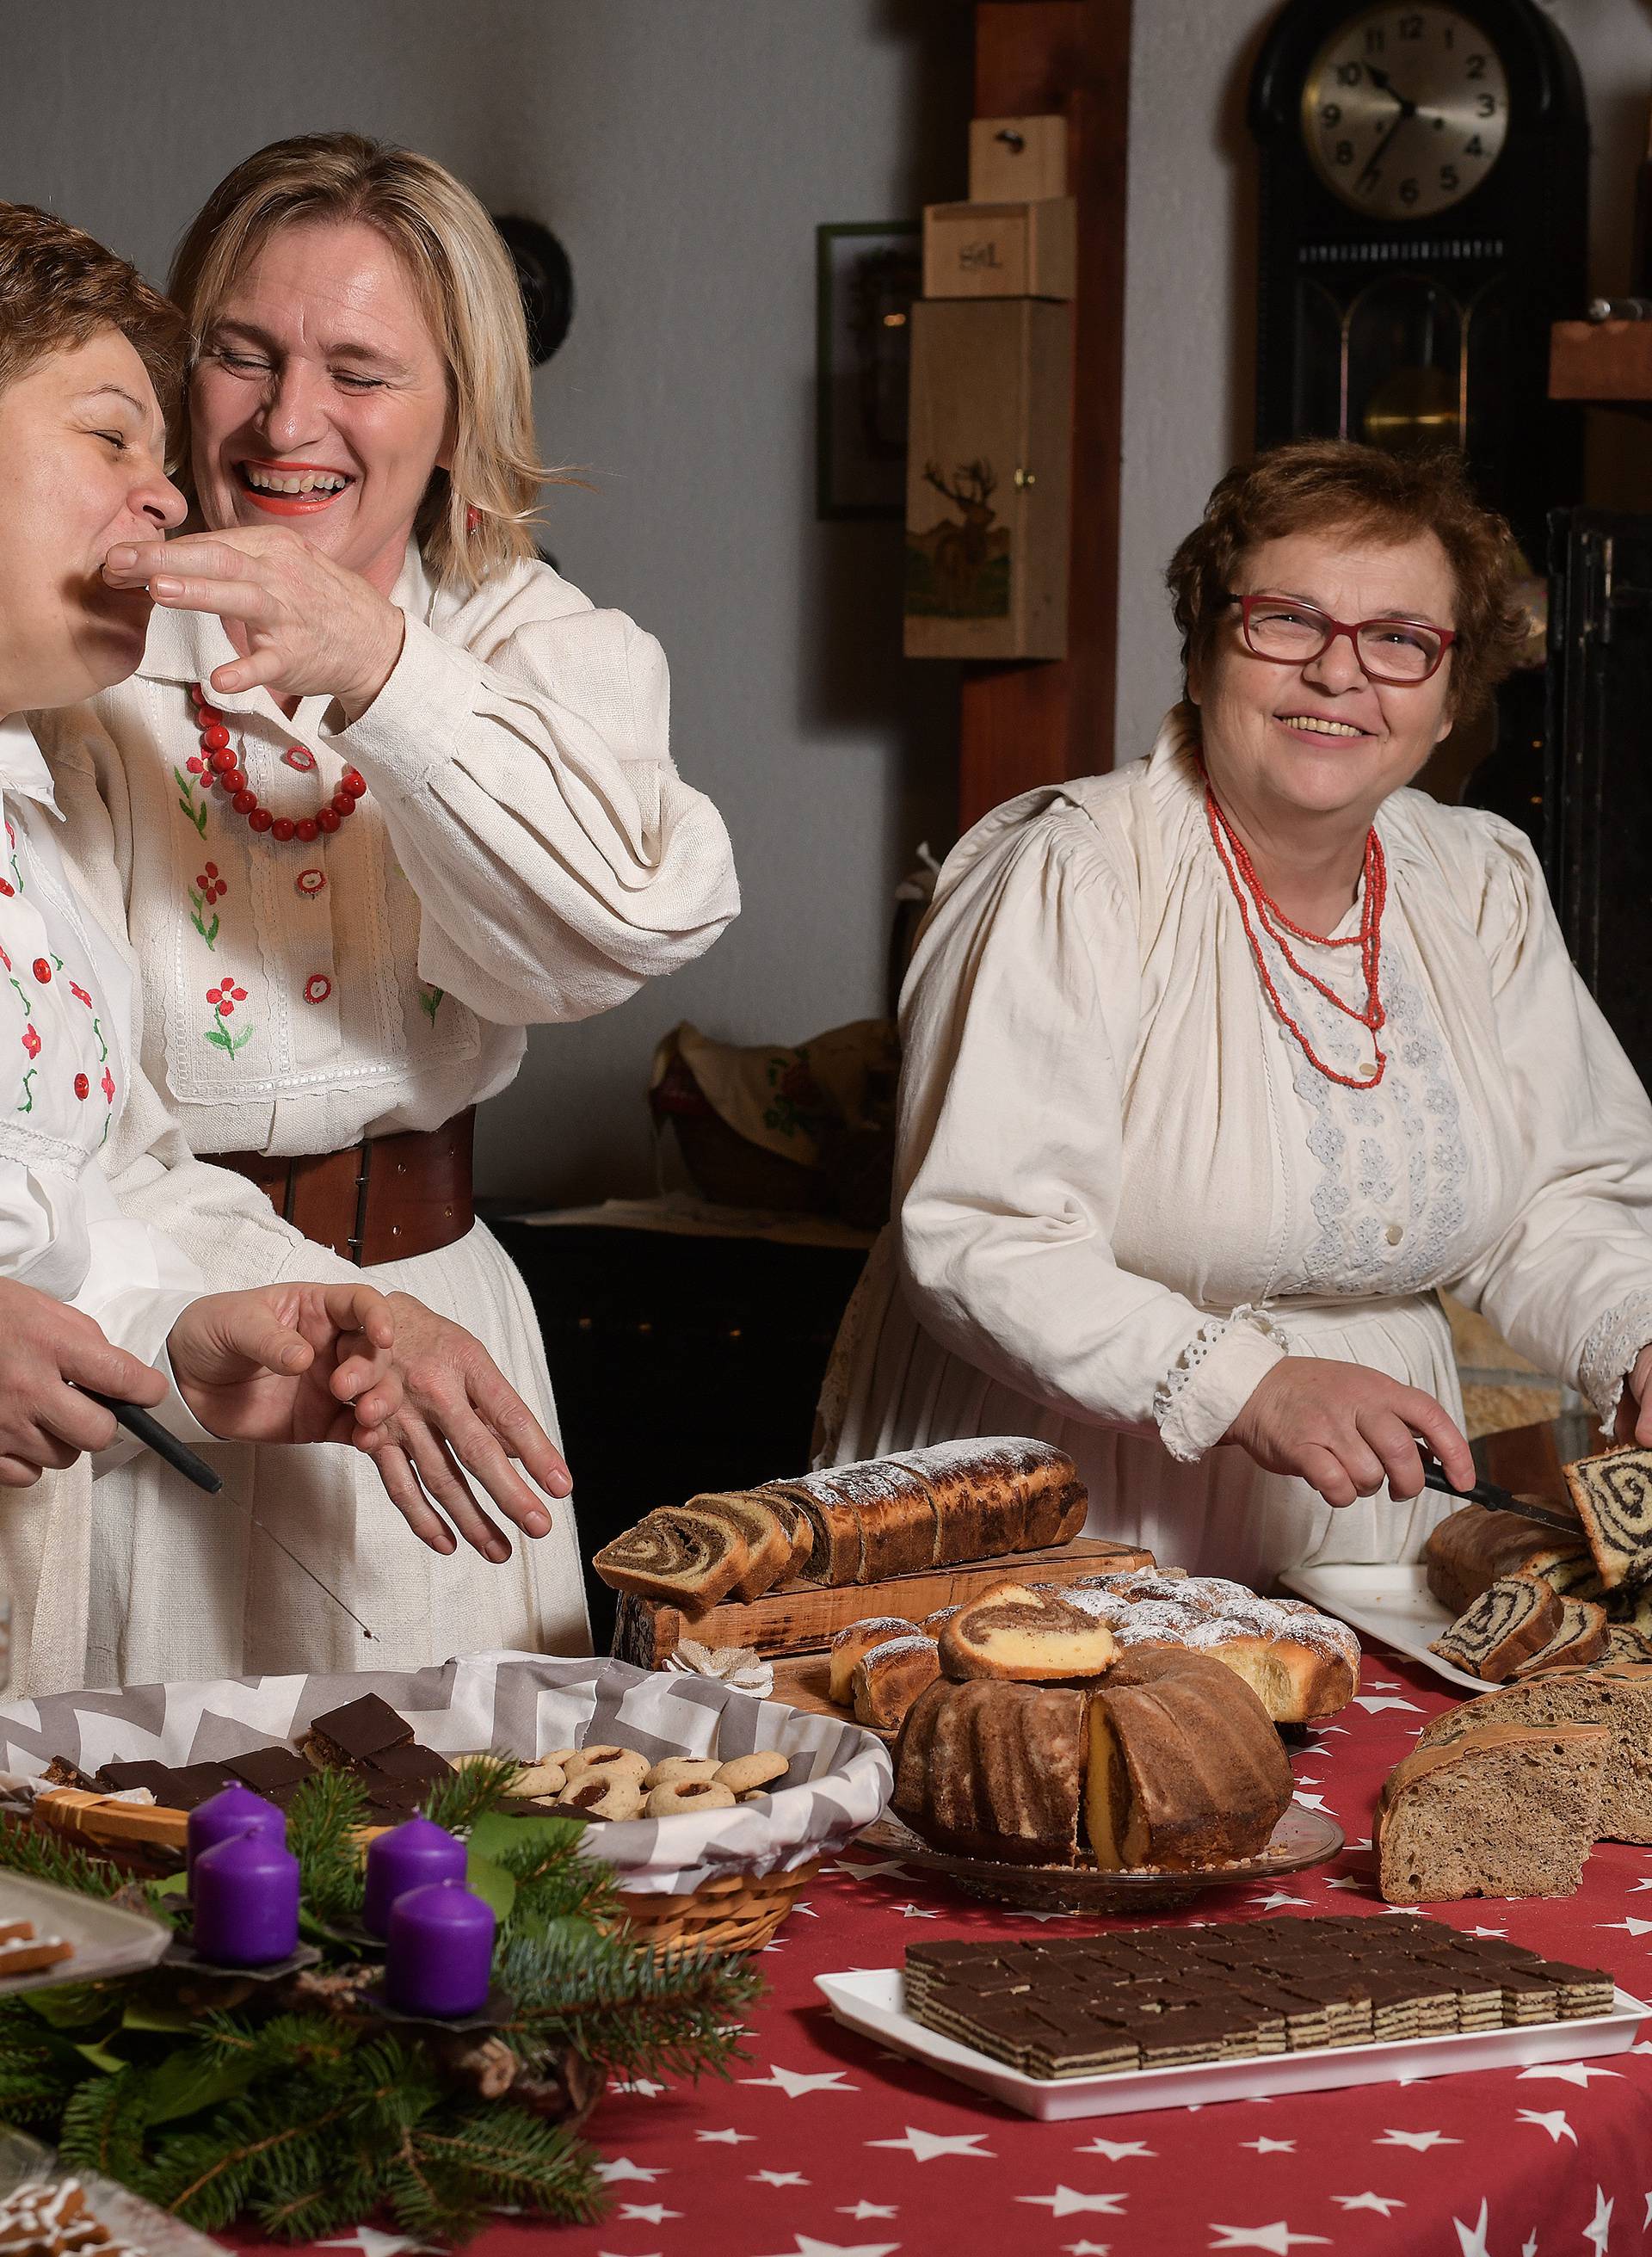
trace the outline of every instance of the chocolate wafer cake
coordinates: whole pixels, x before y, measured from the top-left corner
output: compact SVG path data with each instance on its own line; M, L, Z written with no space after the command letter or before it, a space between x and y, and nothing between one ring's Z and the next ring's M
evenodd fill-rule
M1424 1917L1396 1915L1380 1920L1348 1916L1220 1923L1190 1930L1147 1930L1012 1942L939 1941L908 1947L904 1973L906 2010L921 2023L1037 2078L1065 2078L1376 2042L1605 2013L1613 2006L1613 1979L1605 1972L1551 1961L1499 1939L1466 1936Z

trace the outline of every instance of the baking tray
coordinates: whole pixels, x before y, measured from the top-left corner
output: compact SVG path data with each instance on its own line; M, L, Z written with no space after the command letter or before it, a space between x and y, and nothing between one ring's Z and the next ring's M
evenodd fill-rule
M1287 1589L1361 1631L1409 1656L1444 1682L1477 1695L1496 1689L1489 1681L1460 1670L1429 1650L1430 1641L1440 1636L1455 1617L1429 1590L1423 1566L1340 1565L1292 1567L1281 1572L1277 1580Z
M1652 2008L1619 1989L1610 2013L1566 2021L1092 2077L1055 2080L1034 2078L926 2027L904 2011L902 1970L883 1969L822 1975L815 1982L839 2022L1032 2117L1045 2121L1132 2113L1393 2081L1599 2057L1628 2050Z
M109 1978L141 1970L157 1963L173 1939L170 1927L101 1900L7 1871L0 1873L0 1919L31 1920L38 1935L57 1935L74 1946L73 1957L58 1964L0 1980L0 1995Z

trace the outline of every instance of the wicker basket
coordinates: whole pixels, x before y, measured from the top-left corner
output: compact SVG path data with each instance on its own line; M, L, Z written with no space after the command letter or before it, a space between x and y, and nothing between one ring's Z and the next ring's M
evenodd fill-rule
M759 1877L739 1875L711 1878L687 1895L621 1893L617 1900L640 1942L658 1946L680 1943L695 1948L739 1953L758 1951L770 1942L791 1910L800 1892L818 1875L822 1862L817 1859L800 1866Z

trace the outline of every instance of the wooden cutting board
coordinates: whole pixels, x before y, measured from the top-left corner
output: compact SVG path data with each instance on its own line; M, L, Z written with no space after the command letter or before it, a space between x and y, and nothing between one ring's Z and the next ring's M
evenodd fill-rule
M660 1667L684 1637L712 1647L751 1647L769 1655L821 1651L850 1623L885 1614L915 1620L944 1606L970 1600L992 1583L1008 1579L1066 1585L1086 1576L1154 1566L1151 1553L1098 1538L1080 1537L1067 1546L924 1570L873 1583L837 1586L799 1584L750 1602L726 1601L696 1616L668 1603L620 1595L611 1652L615 1657L643 1668Z

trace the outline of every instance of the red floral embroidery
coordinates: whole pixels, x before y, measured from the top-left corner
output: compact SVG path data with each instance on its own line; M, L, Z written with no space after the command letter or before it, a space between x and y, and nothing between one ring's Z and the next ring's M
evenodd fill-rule
M77 1100L84 1100L89 1094L90 1084L88 1077L83 1072L78 1072L74 1079L74 1091Z
M310 977L307 982L303 993L306 1001L313 1004L326 1001L332 991L332 982L328 977L318 973Z
M32 968L33 976L38 982L43 985L50 983L52 976L52 968L46 959L41 958L34 960Z
M217 986L207 991L207 1000L222 1019L232 1014L236 1003L246 1001L248 991L227 979Z
M110 1070L105 1065L100 1086L107 1101L112 1105L116 1093L116 1085Z
M25 1029L21 1038L25 1052L32 1058L39 1055L42 1045L40 1037L32 1023Z
M89 993L72 980L69 983L70 991L74 997L88 1008L93 1008L93 999Z
M302 746L293 746L282 756L285 763L296 770L302 772L310 772L315 769L316 762L311 753Z
M197 875L196 885L206 904L210 905L228 892L227 881L222 880L215 862L208 861L203 872Z
M327 881L324 871L317 867L309 867L300 873L295 881L295 889L301 895L308 896L316 895L325 888Z

